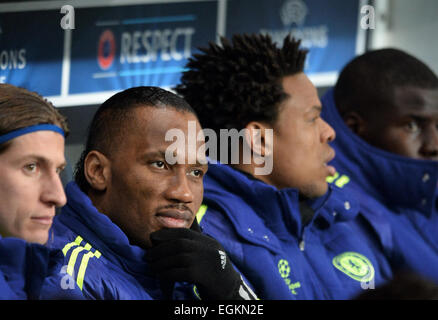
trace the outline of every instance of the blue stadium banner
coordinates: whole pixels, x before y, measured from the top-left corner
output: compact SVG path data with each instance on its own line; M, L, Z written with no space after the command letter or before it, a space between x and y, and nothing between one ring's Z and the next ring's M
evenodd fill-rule
M227 13L226 33L227 37L231 37L233 33L262 33L271 35L277 43L282 43L284 37L290 34L302 40L302 46L310 50L306 64L305 72L309 74L328 73L338 72L348 61L356 55L356 43L358 34L359 16L359 0L262 0L228 0Z
M0 83L8 83L28 89L32 91L37 91L40 95L49 96L60 95L61 89L64 35L64 30L59 26L60 16L59 11L53 10L46 11L16 12L0 13Z
M166 87L171 87L179 83L181 74L190 56L195 52L197 47L204 46L210 41L214 41L216 37L216 31L217 1L196 1L194 2L182 2L95 8L80 8L76 10L76 29L72 32L71 55L71 64L69 94L77 94L120 90L134 86L147 85Z

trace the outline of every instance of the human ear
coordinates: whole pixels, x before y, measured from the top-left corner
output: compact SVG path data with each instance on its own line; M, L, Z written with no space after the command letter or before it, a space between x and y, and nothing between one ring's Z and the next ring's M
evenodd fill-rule
M265 157L270 155L273 153L272 128L263 123L254 121L247 124L245 128L245 141L255 155L261 157Z
M85 177L92 188L99 191L103 191L106 189L110 179L110 162L108 158L103 154L98 151L94 150L88 153L84 161L84 171Z
M366 123L362 116L355 112L348 112L343 115L343 119L346 125L356 134L360 136L361 136L365 133L366 127Z

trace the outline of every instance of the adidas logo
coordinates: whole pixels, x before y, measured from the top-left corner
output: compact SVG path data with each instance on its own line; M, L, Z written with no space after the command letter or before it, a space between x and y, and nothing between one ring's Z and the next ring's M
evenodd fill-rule
M226 256L225 252L224 252L220 250L218 250L220 256L222 269L225 269L226 263Z

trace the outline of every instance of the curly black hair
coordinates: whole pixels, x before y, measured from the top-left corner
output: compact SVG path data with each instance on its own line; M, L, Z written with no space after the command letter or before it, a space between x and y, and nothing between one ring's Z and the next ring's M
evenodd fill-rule
M378 110L392 106L396 87L412 86L424 89L434 89L438 88L438 78L430 68L420 60L409 54L401 50L392 48L387 48L367 52L353 59L342 70L334 89L334 98L339 111L342 115L349 111L353 110L364 115L369 113L370 108L374 108Z
M303 72L307 51L299 49L300 41L288 36L284 40L280 49L269 35L255 34L237 34L232 37L231 42L222 36L220 45L210 42L208 48L199 48L201 53L193 55L185 67L189 70L183 73L180 84L174 89L195 109L202 127L212 129L218 134L220 129L233 129L242 130L250 121L262 121L272 124L276 122L280 105L288 95L284 92L281 82L284 77Z

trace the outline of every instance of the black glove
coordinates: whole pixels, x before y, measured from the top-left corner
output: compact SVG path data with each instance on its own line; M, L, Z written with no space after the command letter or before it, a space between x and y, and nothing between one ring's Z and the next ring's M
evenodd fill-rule
M152 244L152 248L148 249L147 258L151 268L158 276L160 280L166 283L173 282L188 282L196 285L202 299L209 300L251 300L256 299L254 294L243 281L239 273L235 271L230 261L223 248L217 241L210 237L199 232L189 229L162 229L151 234L150 237Z

